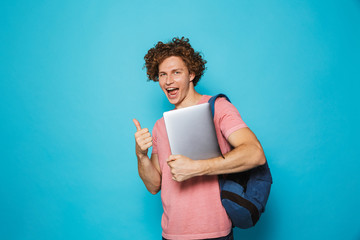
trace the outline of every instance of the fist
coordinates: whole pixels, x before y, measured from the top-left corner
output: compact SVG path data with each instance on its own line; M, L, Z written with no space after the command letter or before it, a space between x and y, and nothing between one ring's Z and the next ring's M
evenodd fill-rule
M172 179L178 182L181 182L198 175L199 171L199 164L198 166L199 161L196 161L182 155L170 155L168 159L167 160L167 164L169 165L171 174L172 174Z
M140 124L138 120L134 119L133 120L137 130L135 134L136 148L136 154L139 156L147 155L148 151L148 150L152 145L152 138L150 133L148 129L146 128L144 128L142 129Z

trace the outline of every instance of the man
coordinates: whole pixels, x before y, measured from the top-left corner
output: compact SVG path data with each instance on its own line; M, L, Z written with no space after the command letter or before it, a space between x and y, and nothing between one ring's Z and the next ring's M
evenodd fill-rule
M220 157L204 160L191 159L181 155L171 155L163 117L157 121L153 129L153 137L147 128L142 128L138 120L133 120L137 130L135 134L139 174L146 187L153 195L161 190L161 196L164 212L162 218L163 239L232 239L232 224L221 203L219 186L217 175L245 171L266 163L265 157L261 146L256 137L243 121L235 107L224 99L217 99L216 104L216 111L214 121L218 137L220 134L219 144L225 158ZM187 38L173 38L169 43L158 42L156 46L148 51L145 57L145 65L149 79L158 82L170 103L177 109L183 108L207 102L211 96L202 95L194 89L203 74L206 61L202 59L201 55L192 48ZM148 157L148 148L153 147L151 158Z

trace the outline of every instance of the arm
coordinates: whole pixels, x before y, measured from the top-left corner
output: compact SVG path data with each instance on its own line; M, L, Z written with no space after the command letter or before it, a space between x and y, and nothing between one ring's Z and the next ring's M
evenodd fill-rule
M137 156L138 160L138 169L139 175L146 187L150 193L155 194L159 192L161 188L161 175L160 168L158 162L158 158L157 154L152 154L151 158L149 159L148 155L141 157Z
M265 164L266 160L262 147L255 135L249 128L243 128L238 130L233 133L228 137L228 141L234 148L233 150L224 155L225 159L219 157L202 162L200 160L200 170L202 174L213 175L233 173L246 171L261 165Z
M160 190L161 186L161 173L157 154L152 154L151 158L148 157L148 150L152 145L152 138L150 133L147 128L142 129L139 122L134 118L134 123L138 131L135 133L136 147L136 154L138 162L138 169L139 175L149 192L156 194Z
M220 157L204 160L193 160L181 155L173 155L169 157L168 161L174 181L183 181L195 176L208 175L214 175L241 172L245 171L264 164L266 161L264 153L261 145L252 131L248 128L241 128L230 135L227 140L234 148L233 150L224 155L225 159Z

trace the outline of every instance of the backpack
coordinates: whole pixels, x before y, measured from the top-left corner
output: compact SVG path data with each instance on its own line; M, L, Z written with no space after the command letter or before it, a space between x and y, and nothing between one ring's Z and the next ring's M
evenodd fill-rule
M219 175L219 181L221 196L221 202L225 209L233 224L233 227L237 227L245 229L252 227L258 222L260 215L264 212L266 203L269 195L272 182L272 178L267 161L265 164L244 172L223 175ZM215 100L220 97L223 97L230 102L229 98L223 94L218 94L218 95L211 97L209 101L213 118L215 114Z

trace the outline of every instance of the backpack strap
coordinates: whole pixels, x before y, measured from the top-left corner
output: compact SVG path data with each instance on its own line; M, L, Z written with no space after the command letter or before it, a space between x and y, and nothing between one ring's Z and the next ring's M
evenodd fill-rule
M214 118L215 112L215 102L217 98L223 97L228 101L231 103L230 99L224 94L218 94L210 98L208 102L210 105L211 110L212 114L213 119Z
M224 97L227 101L231 102L229 98L224 94L218 94L210 98L208 102L210 105L212 115L213 119L214 122L215 118L214 120L215 113L215 102L217 98ZM225 159L225 158L222 152L220 150L222 158Z

